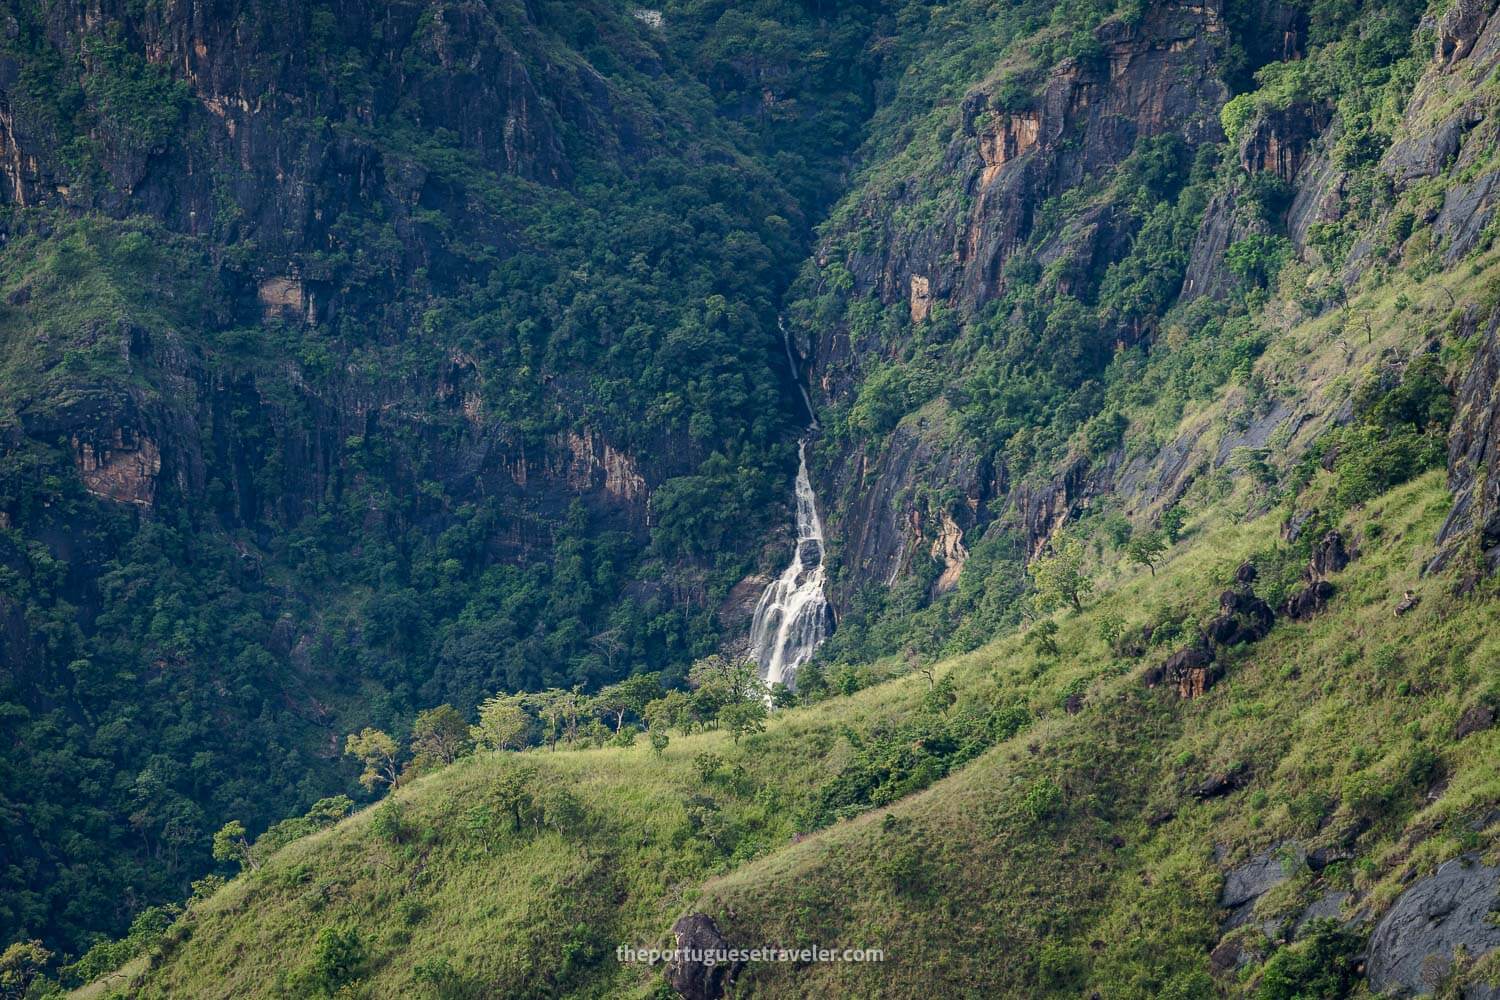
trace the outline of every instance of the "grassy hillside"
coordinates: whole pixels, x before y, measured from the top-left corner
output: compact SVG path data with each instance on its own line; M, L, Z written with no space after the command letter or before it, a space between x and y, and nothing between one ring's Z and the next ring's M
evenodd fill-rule
M1100 637L1101 622L1207 617L1238 565L1276 546L1279 517L1236 518L1234 496L1195 523L1156 576L1117 565L1102 570L1109 585L1084 613L1060 618L1054 655L1016 634L938 666L935 698L924 675L910 674L816 706L779 712L765 732L736 742L720 731L676 736L659 757L646 747L478 755L399 790L386 802L294 844L190 909L164 940L129 996L276 996L347 988L353 996L650 995L660 977L614 960L616 944L655 945L682 911L709 912L733 943L884 948L884 964L752 965L740 981L754 995L953 995L980 987L1002 995L1205 996L1223 870L1268 846L1295 838L1310 848L1366 821L1354 858L1285 883L1259 903L1262 917L1291 917L1328 888L1354 889L1370 914L1388 905L1402 882L1465 850L1494 848L1493 834L1468 825L1500 799L1495 730L1453 740L1458 713L1480 698L1495 698L1493 602L1451 597L1449 579L1418 577L1448 500L1439 475L1430 474L1384 495L1342 523L1360 557L1336 577L1333 606L1308 624L1280 623L1267 639L1232 652L1225 680L1195 701L1141 680L1162 653L1118 658ZM879 735L946 723L974 739L1002 714L1021 728L929 788L797 837L826 816L825 804L857 775ZM1244 776L1231 794L1200 801L1193 789L1227 773ZM354 960L330 973L330 938L340 936ZM1423 601L1400 618L1391 607L1408 587ZM1240 973L1249 990L1261 965ZM1081 692L1077 715L1063 706Z

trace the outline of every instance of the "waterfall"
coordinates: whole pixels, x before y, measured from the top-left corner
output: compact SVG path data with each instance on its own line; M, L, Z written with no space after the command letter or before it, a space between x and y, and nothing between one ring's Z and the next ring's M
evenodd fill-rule
M828 607L825 595L824 535L807 469L804 440L799 446L799 466L795 484L797 543L791 562L777 579L768 586L757 605L751 629L750 657L758 663L761 675L767 683L792 683L796 671L808 660L827 634Z
M795 354L792 348L790 334L782 318L778 316L778 327L782 335L784 348L793 380L799 392L810 421L808 429L817 430L819 426L809 395L802 382L800 370Z

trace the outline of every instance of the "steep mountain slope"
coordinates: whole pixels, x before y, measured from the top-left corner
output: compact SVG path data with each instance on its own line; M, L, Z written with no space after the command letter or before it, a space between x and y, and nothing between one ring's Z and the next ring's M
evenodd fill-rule
M1493 701L1493 601L1453 598L1451 577L1419 577L1449 498L1434 472L1375 501L1340 526L1360 557L1331 578L1339 594L1322 614L1227 654L1225 681L1197 700L1146 683L1141 661L1113 653L1097 634L1117 616L1134 626L1182 614L1206 621L1216 592L1245 558L1272 568L1279 518L1237 519L1246 491L1198 522L1156 575L1117 566L1100 574L1113 582L1086 614L1063 620L1054 655L1014 637L939 666L937 692L915 675L778 717L765 732L734 743L724 731L677 736L659 757L646 747L480 755L396 792L390 801L296 844L190 909L146 960L112 981L130 996L283 995L343 987L365 996L642 996L654 993L662 973L616 960L615 946L670 947L666 931L684 911L707 914L732 946L883 948L882 963L754 964L739 973L734 995L803 995L1204 996L1249 993L1308 946L1284 944L1313 902L1367 933L1402 894L1452 856L1493 847L1496 729L1466 733L1459 719ZM1270 847L1302 860L1251 885L1252 923L1232 875ZM355 944L349 969L329 974L322 939L336 932ZM1408 586L1422 601L1400 618L1390 607ZM1144 657L1147 668L1166 652L1157 644Z
M592 684L659 667L667 681L744 629L732 616L777 563L801 403L787 373L806 363L819 425L807 450L827 536L835 632L763 734L673 731L666 746L479 754L396 790L389 801L293 845L106 954L137 957L95 995L646 995L667 990L659 973L616 962L612 947L672 940L885 948L885 963L757 964L736 972L736 995L1336 996L1492 975L1486 927L1455 921L1469 954L1403 916L1440 888L1480 905L1494 867L1494 593L1499 265L1493 246L1494 98L1500 23L1490 3L1004 5L862 5L835 19L819 5L391 5L378 34L338 8L221 18L155 5L95 18L64 5L29 7L6 42L6 232L5 739L27 752L4 761L7 922L78 945L206 870L207 831L234 817L258 830L339 788L337 736L368 721L400 729L417 707L541 685ZM289 22L319 40L313 66L222 55L282 47ZM671 968L683 996L718 995L727 976ZM77 90L35 90L38 72L76 66ZM252 112L263 90L295 129ZM848 182L814 241L809 227Z
M1089 508L1154 520L1205 472L1224 468L1239 447L1269 451L1277 468L1288 471L1340 416L1326 384L1353 361L1318 374L1283 370L1253 378L1250 364L1283 331L1317 315L1350 342L1374 320L1347 305L1363 282L1379 282L1389 267L1450 268L1482 242L1493 209L1481 194L1490 171L1483 125L1466 144L1467 129L1488 120L1487 9L1424 18L1421 3L1339 7L1149 5L1055 24L1011 45L990 67L931 109L898 149L875 161L833 216L794 291L794 330L809 354L824 436L814 454L815 478L829 505L841 630L828 658L853 663L909 644L930 655L971 646L1012 615L1015 595L959 586L970 554L1011 563L1036 556L1060 524ZM1216 422L1208 415L1226 383L1241 388ZM887 622L931 603L917 629ZM1460 202L1473 214L1459 233Z
M97 931L121 932L142 904L178 897L207 868L210 833L232 816L258 829L347 786L340 739L367 723L401 729L415 711L448 699L467 710L493 691L608 683L629 670L681 668L721 636L712 611L730 583L756 565L779 512L795 423L775 309L871 101L881 56L863 52L878 5L815 16L794 4L764 3L730 18L721 4L680 4L658 19L615 4L497 2L221 5L51 2L11 5L0 24L0 567L0 712L4 938L40 935L75 952ZM738 55L746 34L761 39L752 63Z

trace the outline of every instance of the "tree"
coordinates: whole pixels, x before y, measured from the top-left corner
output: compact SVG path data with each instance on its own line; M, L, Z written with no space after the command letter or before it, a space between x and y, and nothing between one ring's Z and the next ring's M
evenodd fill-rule
M766 683L759 677L757 664L747 660L731 660L716 654L696 661L690 669L688 680L695 691L705 695L705 701L717 701L719 706L746 700L764 701L767 694Z
M18 1000L26 996L32 983L44 970L52 957L52 952L44 948L40 939L26 942L14 942L0 953L0 997L4 1000Z
M421 769L449 765L473 747L468 725L462 716L452 705L444 704L420 713L412 725L411 747L415 765Z
M650 737L650 743L655 756L660 757L669 744L670 738L664 730L660 729L656 729L651 732Z
M1164 534L1159 530L1138 533L1131 539L1126 548L1126 554L1131 561L1146 566L1154 577L1156 569L1156 563L1169 547Z
M1083 599L1093 592L1093 582L1083 571L1084 548L1076 538L1066 537L1054 546L1051 554L1038 559L1031 565L1030 570L1036 590L1037 610L1044 614L1063 604L1069 605L1076 611L1081 611Z
M366 950L355 927L324 926L315 937L311 966L305 972L307 981L319 994L332 996L340 992L340 988L355 980L366 957Z
M690 733L697 718L694 709L693 697L681 690L670 690L660 697L652 700L643 707L642 714L649 729L654 730L675 727L685 735Z
M768 711L764 702L756 699L750 699L731 703L720 710L719 719L724 727L730 730L736 743L744 735L763 732Z
M352 808L353 802L348 796L339 795L321 799L303 816L284 819L269 828L250 846L248 856L252 867L257 867L284 846L311 833L331 825L346 816Z
M613 716L613 726L617 735L620 731L627 711L640 716L646 705L662 695L662 689L657 674L639 674L601 689L590 702L594 710Z
M256 871L260 865L260 859L252 852L251 845L246 836L246 829L242 822L233 819L214 834L212 842L212 855L217 861L237 863L243 870Z
M609 670L613 675L616 658L627 648L624 630L618 627L608 629L593 636L590 640L590 645L604 657Z
M1188 514L1179 502L1163 512L1160 518L1160 528L1169 543L1174 544L1180 539Z
M367 727L358 734L351 734L347 737L345 755L358 758L365 767L359 778L360 784L368 790L373 791L382 784L394 787L399 777L397 761L399 750L396 741L383 731Z
M921 674L926 678L928 690L931 691L935 684L935 663L923 663L915 647L908 646L905 652L906 660L910 671Z
M1056 641L1056 637L1059 630L1057 624L1050 618L1041 618L1034 623L1027 635L1027 640L1036 646L1039 652L1047 656L1056 656L1060 654L1060 649Z
M1096 627L1097 633L1102 642L1113 650L1125 632L1126 624L1123 618L1117 614L1106 612L1099 617Z
M559 700L560 715L564 728L564 737L569 744L574 743L577 738L579 721L584 709L584 699L581 693L583 686L575 684L570 691L563 692Z
M532 726L532 718L526 708L524 695L497 695L483 701L478 709L479 722L469 730L470 737L477 746L487 750L519 750L524 747Z
M1285 237L1262 234L1256 234L1229 246L1225 252L1225 260L1229 270L1243 281L1258 287L1266 287L1281 270L1291 252L1291 243Z
M543 724L543 736L550 749L555 750L559 738L561 725L566 711L564 701L568 696L568 692L555 688L550 688L526 697L525 704L533 708Z

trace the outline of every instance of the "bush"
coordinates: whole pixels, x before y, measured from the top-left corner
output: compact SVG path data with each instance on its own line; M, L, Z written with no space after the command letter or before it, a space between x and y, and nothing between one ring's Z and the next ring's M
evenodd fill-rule
M324 926L315 938L311 962L301 973L297 986L317 996L333 996L343 987L355 981L366 958L366 951L356 930L351 927Z
M1225 261L1231 272L1242 282L1258 288L1264 288L1270 285L1290 255L1292 244L1285 237L1256 234L1233 244L1225 250Z
M1313 920L1300 941L1276 953L1266 964L1257 996L1260 1000L1336 1000L1347 995L1356 983L1362 941L1357 935L1341 929L1334 920Z

